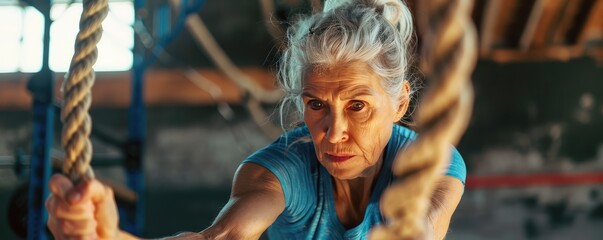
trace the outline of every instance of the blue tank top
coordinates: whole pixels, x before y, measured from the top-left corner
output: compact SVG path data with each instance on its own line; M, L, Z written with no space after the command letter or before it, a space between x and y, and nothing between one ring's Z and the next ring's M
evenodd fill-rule
M268 229L268 238L273 239L366 239L367 235L372 227L384 221L379 209L379 200L385 188L393 182L394 177L390 169L394 158L398 151L402 149L416 138L416 133L409 129L398 125L394 125L392 135L385 149L384 162L365 212L364 218L360 224L350 229L346 229L340 222L336 213L331 176L323 166L318 162L307 127L300 127L286 133L271 144L248 157L243 163L254 163L264 167L273 173L280 182L284 194L285 204L285 209L276 220ZM464 184L466 175L465 163L457 150L453 148L451 161L446 174L457 178Z

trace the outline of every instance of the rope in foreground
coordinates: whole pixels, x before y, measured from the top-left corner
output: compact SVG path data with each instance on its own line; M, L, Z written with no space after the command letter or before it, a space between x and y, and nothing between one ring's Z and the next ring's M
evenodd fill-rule
M469 79L476 61L476 33L471 19L472 1L468 0L423 0L417 2L423 14L419 20L419 25L423 30L423 47L421 52L422 68L431 85L421 102L416 119L420 134L416 141L411 144L408 149L397 156L393 166L393 172L399 179L384 192L381 201L383 215L388 219L388 224L374 229L371 234L371 239L426 239L430 237L425 228L428 210L431 205L430 199L435 189L437 181L451 156L451 144L456 144L466 129L471 115L473 100L473 89Z
M62 86L64 105L61 112L61 119L63 123L62 140L62 145L65 151L65 159L63 163L63 173L66 175L75 183L88 178L94 178L94 174L90 165L92 153L92 146L90 142L89 137L91 130L91 120L88 112L91 102L91 89L94 83L95 75L93 68L98 56L97 45L101 38L103 30L101 25L108 13L108 0L83 0L83 9L79 25L80 29L75 42L75 49L67 77Z

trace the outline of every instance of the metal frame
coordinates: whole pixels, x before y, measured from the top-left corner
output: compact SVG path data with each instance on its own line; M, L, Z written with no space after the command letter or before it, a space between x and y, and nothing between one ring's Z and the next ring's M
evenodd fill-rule
M138 202L133 210L128 214L124 209L120 209L120 214L124 220L122 228L134 234L139 234L143 232L144 220L144 211L146 204L144 196L144 165L142 160L145 145L146 127L146 110L143 97L144 79L145 71L157 60L158 56L184 29L187 17L198 12L206 1L204 0L195 0L193 4L189 4L189 0L182 0L180 14L174 26L170 27L170 18L164 9L159 8L158 20L161 36L149 54L146 53L146 48L135 40L134 50L134 65L132 71L132 88L131 103L128 114L128 137L126 155L126 173L127 185L138 194ZM135 21L142 21L138 14L145 6L145 0L134 0L135 17ZM170 29L169 33L166 29Z
M135 191L138 197L135 206L120 207L121 227L126 231L139 235L143 233L144 227L145 193L143 156L146 133L146 110L143 97L144 77L145 71L157 60L158 56L184 29L186 20L189 15L197 13L205 2L205 0L182 0L180 14L174 26L170 28L170 17L164 9L158 14L161 32L161 36L149 54L141 44L135 41L134 52L134 65L132 69L132 88L131 103L128 113L128 138L122 149L125 156L125 164L126 179L128 187ZM44 201L49 194L48 183L52 169L51 152L53 145L55 118L56 110L54 104L54 74L49 67L49 51L50 35L49 30L52 23L50 12L52 0L39 1L35 0L21 0L41 12L44 16L43 61L41 70L28 81L28 88L32 94L33 100L33 144L30 163L30 178L28 211L28 239L37 240L43 240L48 239L48 232L46 228L47 212L44 206ZM139 19L138 12L145 7L145 0L133 0L136 20Z
M54 74L49 67L49 58L50 26L52 22L50 15L51 0L39 1L35 3L31 0L24 1L34 7L43 14L44 18L43 53L42 69L30 79L27 86L33 97L33 141L30 170L30 178L28 198L28 227L27 238L33 240L44 240L48 238L48 234L46 227L47 212L44 206L45 200L49 193L48 183L50 176L52 166L50 156L53 144L54 132L54 123L55 113L53 103L54 96L53 92L54 88Z

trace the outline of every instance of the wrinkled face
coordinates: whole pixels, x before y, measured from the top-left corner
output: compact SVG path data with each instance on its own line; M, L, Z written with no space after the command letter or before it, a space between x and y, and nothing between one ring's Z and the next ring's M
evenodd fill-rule
M391 96L387 94L381 84L381 78L367 65L363 63L352 63L347 65L309 74L304 81L302 93L304 105L304 120L310 131L318 159L333 177L340 179L351 179L364 176L375 171L384 149L390 138L394 122L398 121L405 113L407 105L400 107L404 100L393 100Z

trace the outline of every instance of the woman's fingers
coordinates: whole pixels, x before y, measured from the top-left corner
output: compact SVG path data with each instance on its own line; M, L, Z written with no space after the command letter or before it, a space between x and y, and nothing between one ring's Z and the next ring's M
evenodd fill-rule
M67 195L71 195L69 193L74 189L73 185L69 179L64 176L59 174L54 174L49 181L49 187L52 194L57 197L61 199L66 201L67 199Z
M95 209L95 218L98 223L97 233L100 238L105 239L113 239L119 232L118 224L119 218L112 188L103 185L98 181L93 181L88 183L86 190L83 195L83 199L90 199L94 205Z
M67 195L79 195L80 201L88 201L88 200L92 201L95 205L104 202L108 199L113 200L112 192L110 188L104 185L98 180L88 180L81 183L74 187L74 191Z
M69 179L61 175L54 175L49 182L50 188L52 193L45 203L49 213L48 226L56 239L94 239L98 238L105 239L113 239L119 231L118 226L118 216L117 209L111 188L105 186L97 180L86 180L74 186Z
M86 236L96 236L97 223L92 219L74 220L70 220L54 218L49 220L48 224L50 229L54 229L53 233L60 233L57 235L64 236L69 236L74 237L81 236L79 237Z
M63 194L68 192L63 189L57 192L57 195L53 194L46 200L46 206L48 210L49 216L47 224L55 239L97 239L97 232L96 234L97 223L94 217L95 208L91 201L85 201L74 204L70 204L60 197L58 194Z
M58 197L54 197L50 196L46 202L46 207L49 212L52 216L56 218L76 220L89 219L94 218L94 205L90 202L85 202L78 204L73 205L69 204Z

